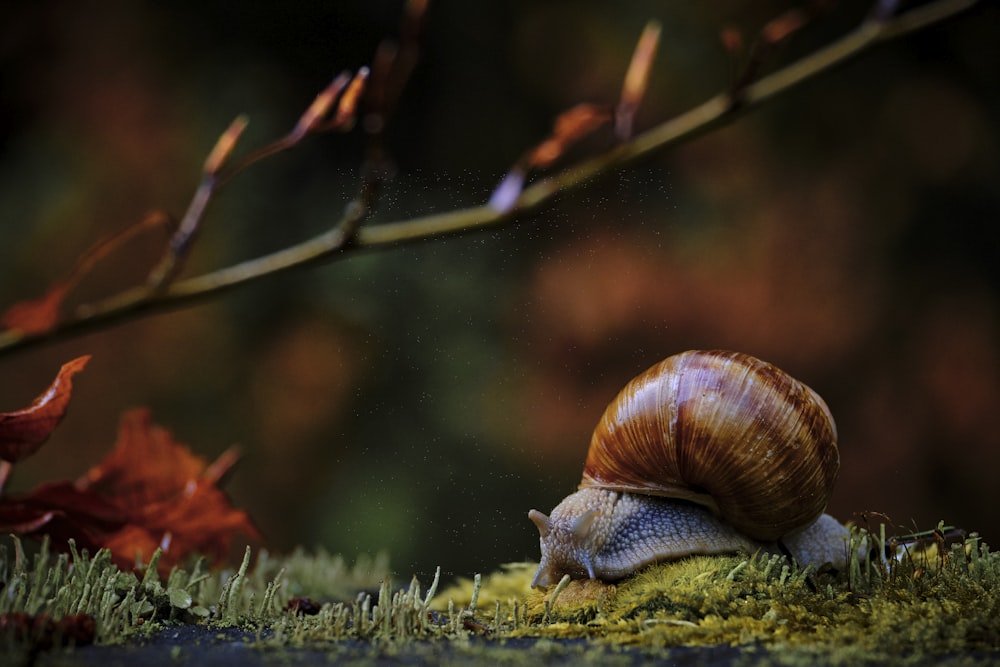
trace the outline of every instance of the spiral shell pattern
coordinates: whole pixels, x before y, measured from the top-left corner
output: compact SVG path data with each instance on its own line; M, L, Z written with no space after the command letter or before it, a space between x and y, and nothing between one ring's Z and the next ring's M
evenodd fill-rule
M758 540L772 540L809 524L824 512L839 470L836 428L828 407L813 390L772 365L744 353L724 351L689 351L665 359L628 383L607 408L592 436L580 488L599 488L688 500L707 507L739 530Z

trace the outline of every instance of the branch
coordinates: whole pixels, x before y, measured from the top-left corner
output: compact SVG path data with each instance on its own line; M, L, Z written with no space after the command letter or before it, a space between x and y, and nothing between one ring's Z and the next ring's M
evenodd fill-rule
M135 287L98 302L78 308L74 316L43 332L7 331L0 333L0 355L48 341L73 337L129 319L179 308L284 272L346 257L358 250L382 249L477 231L516 222L542 206L600 176L730 123L741 115L885 41L897 38L944 20L974 5L977 0L938 0L893 17L883 1L859 27L837 41L769 75L720 94L678 116L603 153L543 179L524 189L509 207L480 206L366 227L359 226L372 205L379 178L366 178L357 197L348 204L339 221L330 230L294 246L238 264L190 278Z

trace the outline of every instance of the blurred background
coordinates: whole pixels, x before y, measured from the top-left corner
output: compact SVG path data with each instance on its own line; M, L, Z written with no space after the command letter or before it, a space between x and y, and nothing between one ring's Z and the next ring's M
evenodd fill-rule
M256 520L274 550L318 545L347 556L387 550L398 575L470 574L538 555L537 531L525 516L531 507L547 511L576 487L592 428L609 400L631 377L670 354L692 348L733 348L760 356L805 381L825 397L838 421L843 471L829 510L845 521L860 511L884 512L900 525L929 528L942 518L1000 544L1000 302L999 7L986 1L960 18L877 48L718 131L593 183L511 227L373 253L287 274L200 305L0 357L0 411L23 407L48 384L61 363L82 353L95 355L77 383L69 415L40 454L16 467L11 491L81 474L113 445L120 413L141 404L196 452L210 459L237 442L246 454L226 489ZM159 208L181 215L216 136L241 112L250 118L243 151L283 135L334 73L368 64L380 40L398 35L401 1L263 2L202 1L63 1L8 5L0 34L0 307L44 293L88 246ZM697 3L564 1L440 2L430 3L419 65L399 104L388 138L395 170L370 224L482 204L516 158L547 135L556 114L579 102L614 103L635 41L648 19L661 20L664 34L638 127L648 128L726 88L733 67L719 40L723 27L738 26L747 38L794 2L715 0ZM186 275L198 274L295 243L327 229L356 191L365 142L359 131L323 137L263 163L234 180L212 207ZM83 303L142 279L163 244L154 233L115 255L75 290L69 305ZM836 2L775 55L775 67L841 35L863 18L868 2Z

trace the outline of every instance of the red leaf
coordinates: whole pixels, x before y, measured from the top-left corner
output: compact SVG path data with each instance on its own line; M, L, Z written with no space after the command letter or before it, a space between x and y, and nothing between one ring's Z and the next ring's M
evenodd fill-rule
M72 483L63 481L42 484L28 494L0 498L0 531L34 537L49 536L55 545L64 545L72 537L81 548L95 551L102 547L108 536L121 529L126 521L126 516L118 507L99 495L77 489Z
M549 137L526 153L504 178L491 195L489 202L490 207L498 211L505 213L513 209L522 192L527 174L535 169L546 168L562 156L571 146L592 133L610 120L612 115L608 109L594 104L580 104L559 115L554 124L553 130Z
M141 508L174 500L188 482L196 479L206 466L205 460L195 455L185 446L174 442L168 430L152 423L150 411L146 409L135 409L127 412L121 417L117 440L114 448L101 463L93 467L76 482L77 487L114 497L117 504L126 508Z
M150 411L138 408L122 415L116 447L105 459L77 481L77 488L97 494L105 498L123 513L127 525L113 535L108 536L103 545L112 549L116 562L123 566L130 564L135 557L147 561L157 545L165 549L159 565L166 571L191 553L203 554L217 563L228 557L231 542L238 533L259 541L259 533L246 513L234 507L215 483L236 460L231 452L224 453L219 464L208 465L204 459L195 455L184 445L174 441L169 431L152 423Z
M69 283L64 282L55 285L43 296L37 299L24 300L10 306L0 318L0 325L9 330L15 330L28 335L40 335L46 333L54 328L58 321L60 308L70 287Z
M0 459L13 463L33 454L47 439L64 416L71 396L73 376L85 367L91 356L87 355L73 360L63 365L54 381L46 391L36 398L32 404L26 408L15 412L0 413Z
M138 222L98 242L92 246L78 258L67 278L51 287L44 296L37 299L25 300L10 306L0 317L0 324L5 328L29 336L41 335L51 331L59 324L59 312L68 293L99 263L135 236L150 229L170 226L173 222L169 215L160 211L149 212Z
M734 26L728 26L723 28L720 34L720 39L726 52L732 57L737 55L742 49L744 45L744 39L740 30Z
M333 120L333 127L348 127L352 124L355 117L359 101L364 90L369 74L369 68L362 67L358 71L349 84L340 99L335 116Z
M615 124L616 134L622 139L628 139L632 134L632 128L635 114L645 94L653 61L658 47L661 30L660 23L651 20L644 29L637 44L623 83L623 87L620 101L615 113Z
M606 108L591 104L580 104L564 112L557 117L552 134L529 153L527 164L530 168L544 168L549 166L565 152L568 148L610 120L611 115Z
M241 115L235 118L230 125L219 137L204 164L203 175L214 175L218 173L231 155L239 139L245 130L249 122L247 118Z
M215 564L227 559L232 541L238 533L256 541L261 538L246 512L234 508L216 483L237 460L231 449L211 465L174 440L167 430L152 423L149 410L137 409L122 415L116 448L75 483L63 482L44 484L27 494L0 498L0 531L11 531L31 537L50 536L55 546L64 546L70 537L80 546L92 550L110 548L114 562L123 569L148 561L157 547L164 549L159 564L161 574L167 575L171 568L193 553L205 555Z
M780 43L799 30L808 23L809 16L801 10L797 9L793 9L785 12L767 23L761 30L761 37L766 44L773 45Z
M314 130L326 115L340 94L352 80L348 72L342 72L324 89L317 96L300 118L295 127L289 135L288 140L295 142L300 140Z

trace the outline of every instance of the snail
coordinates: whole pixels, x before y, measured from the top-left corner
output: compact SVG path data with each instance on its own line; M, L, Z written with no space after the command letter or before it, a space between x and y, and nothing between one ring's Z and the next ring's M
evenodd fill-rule
M689 351L669 357L630 381L606 409L593 434L579 489L561 502L549 516L532 509L528 516L540 532L541 561L531 586L549 586L565 575L617 581L652 563L697 554L764 551L789 555L802 565L832 564L842 568L847 559L847 528L824 512L839 470L836 428L831 412L818 394L776 367L745 353L717 351Z

